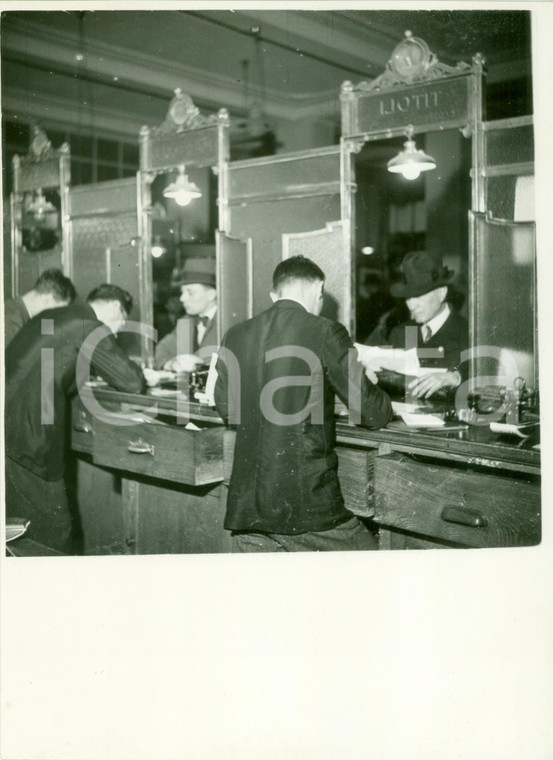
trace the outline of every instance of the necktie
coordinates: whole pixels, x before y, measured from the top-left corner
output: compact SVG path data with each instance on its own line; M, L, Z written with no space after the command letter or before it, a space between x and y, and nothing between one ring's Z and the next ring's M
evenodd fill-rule
M421 329L423 342L427 343L431 336L432 332L431 333L431 328L427 325L423 325Z
M207 323L209 322L209 318L206 316L198 316L196 321L195 340L194 352L198 351L200 347L207 328Z

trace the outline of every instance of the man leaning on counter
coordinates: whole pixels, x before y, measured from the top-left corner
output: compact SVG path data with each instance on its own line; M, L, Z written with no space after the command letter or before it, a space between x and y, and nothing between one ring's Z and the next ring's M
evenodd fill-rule
M236 426L236 443L224 525L232 534L232 550L239 552L266 552L377 549L376 541L365 525L345 508L338 477L338 464L335 450L335 394L347 405L358 400L360 424L371 429L383 427L392 417L390 397L367 378L347 330L340 323L321 317L325 275L314 262L300 255L283 260L275 269L271 296L274 305L257 316L231 328L223 338L217 365L218 376L215 388L215 406L225 421Z
M6 517L24 517L30 521L27 536L47 547L66 554L75 553L73 516L68 500L64 476L67 448L66 429L69 401L78 393L78 388L88 377L77 377L78 355L87 354L95 371L117 390L138 393L145 387L141 369L129 359L119 346L115 337L127 320L132 307L132 296L115 285L105 284L94 289L89 295L86 304L76 302L67 306L45 310L28 321L14 338L6 350L5 424ZM96 343L87 348L87 341L94 332Z

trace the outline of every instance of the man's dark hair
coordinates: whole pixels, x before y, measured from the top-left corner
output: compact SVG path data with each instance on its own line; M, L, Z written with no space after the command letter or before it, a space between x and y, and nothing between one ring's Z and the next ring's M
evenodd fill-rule
M38 294L51 294L55 301L68 301L70 304L76 298L76 292L74 286L70 279L63 275L62 271L57 268L51 268L43 272L37 280L33 288Z
M273 279L273 289L276 293L286 283L293 280L303 280L311 282L321 281L325 281L325 275L318 265L306 257L300 256L294 256L280 262L274 270Z
M117 286L110 284L101 284L90 292L87 298L87 302L102 301L119 301L128 317L133 307L133 298L128 292Z

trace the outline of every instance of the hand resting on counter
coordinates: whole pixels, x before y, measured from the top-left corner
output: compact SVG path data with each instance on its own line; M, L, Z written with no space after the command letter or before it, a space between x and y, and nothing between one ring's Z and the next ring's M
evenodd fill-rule
M420 398L422 397L427 398L431 396L437 391L443 388L454 388L460 385L461 379L460 373L455 370L444 371L429 373L417 378L409 383L408 388L414 397Z
M204 360L193 354L181 354L167 361L163 366L163 369L175 372L192 372L200 365L204 363Z

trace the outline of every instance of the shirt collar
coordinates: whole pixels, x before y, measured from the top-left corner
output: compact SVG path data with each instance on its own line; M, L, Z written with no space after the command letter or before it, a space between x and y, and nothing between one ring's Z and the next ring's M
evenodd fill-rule
M212 319L216 313L217 309L217 304L215 304L211 306L211 307L201 314L197 315L203 317L208 317L208 321Z
M434 317L423 325L430 328L430 335L432 336L436 334L446 321L450 315L451 311L448 303L444 303L444 308Z

